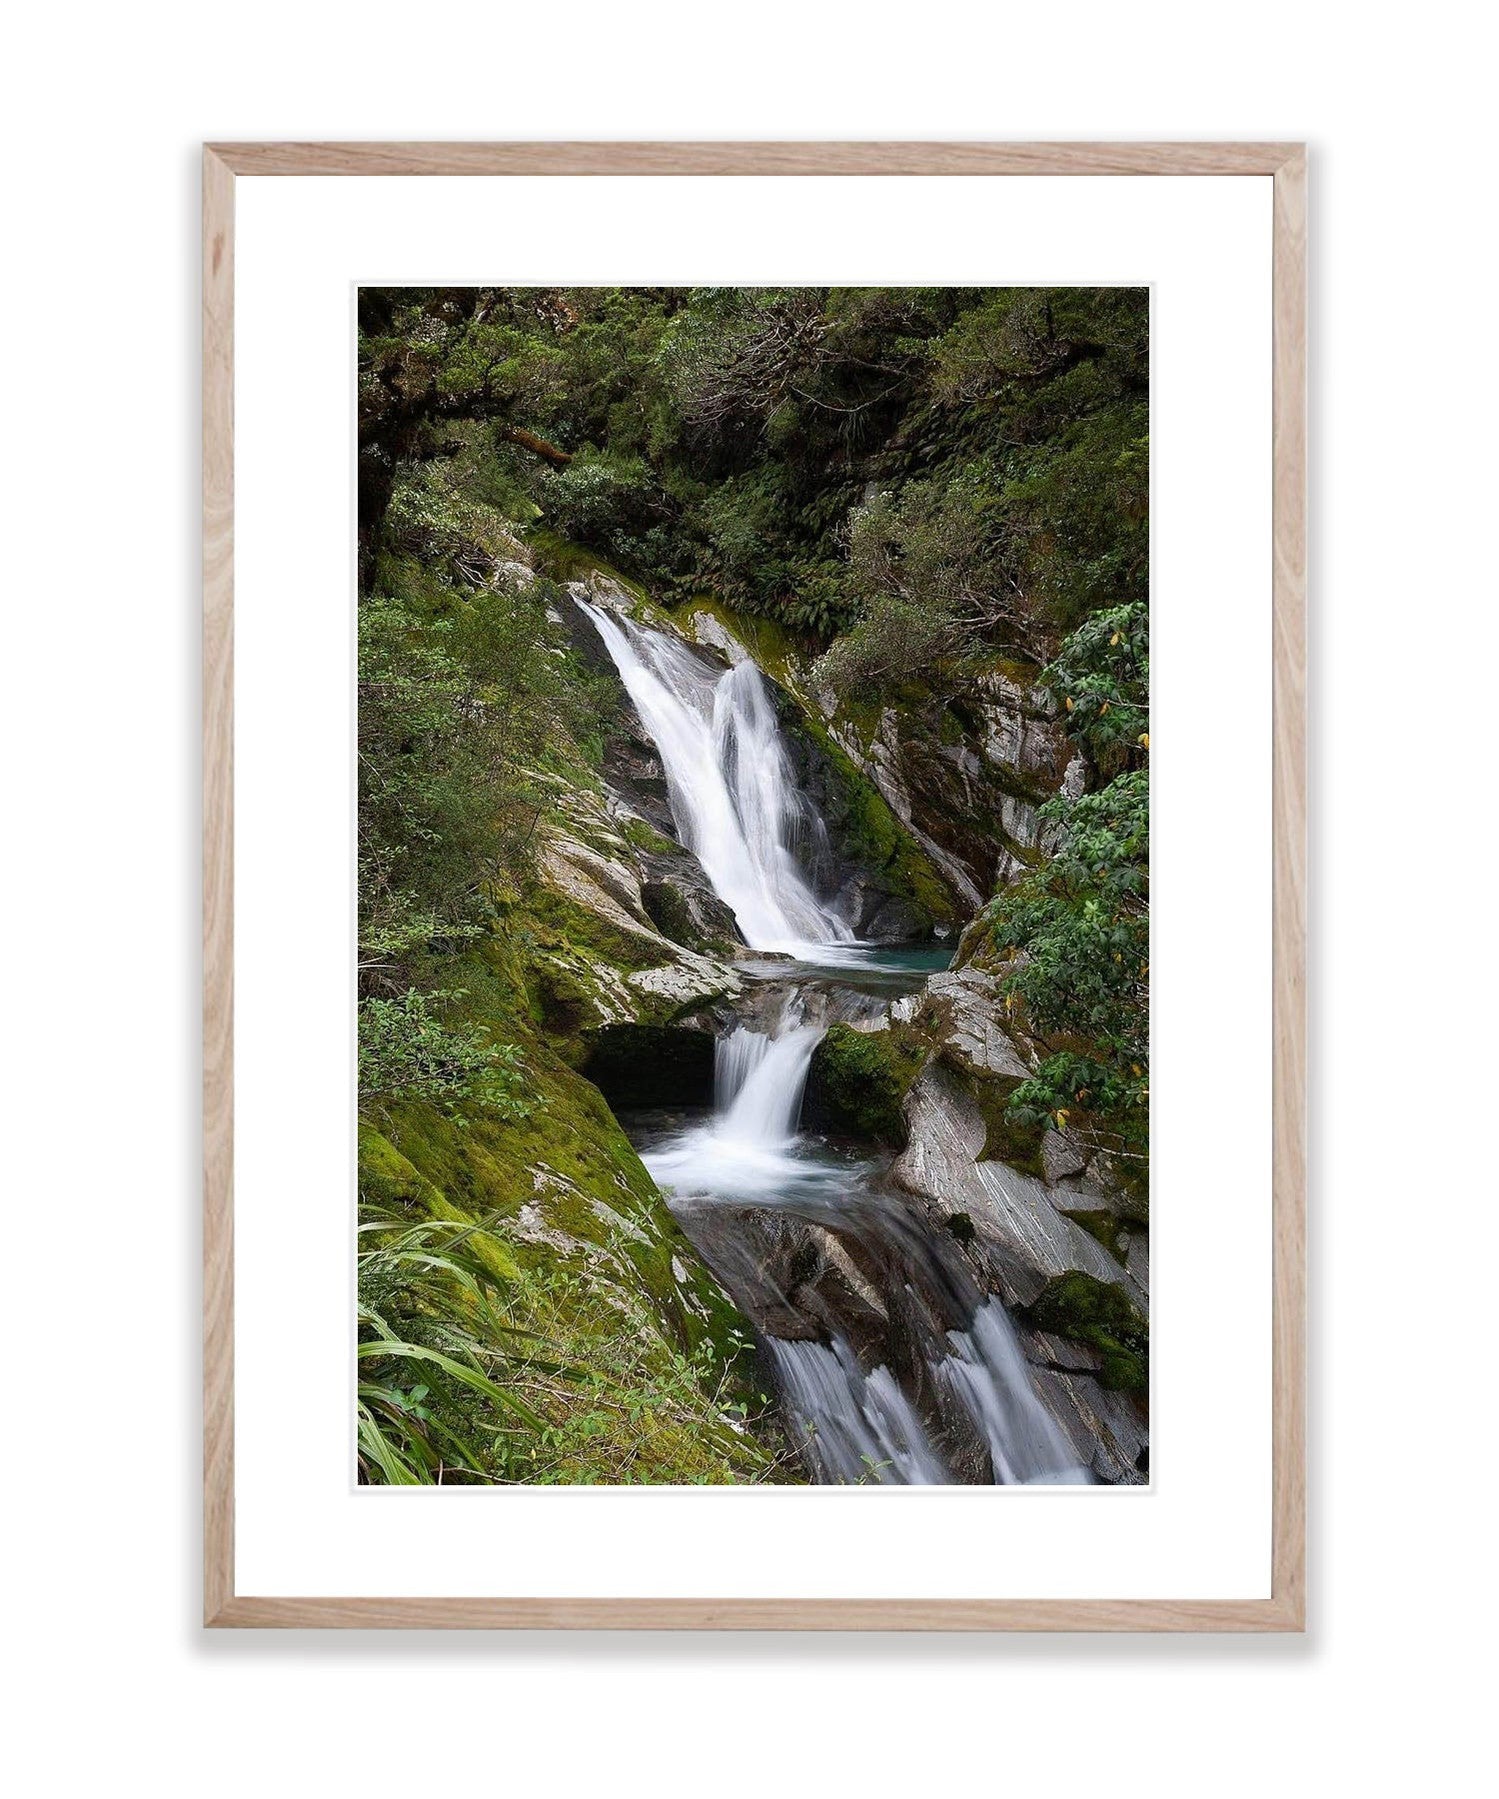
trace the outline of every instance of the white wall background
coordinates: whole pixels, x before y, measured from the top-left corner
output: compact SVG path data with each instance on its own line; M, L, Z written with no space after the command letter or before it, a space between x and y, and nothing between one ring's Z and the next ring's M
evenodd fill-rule
M9 1627L23 1686L8 1691L34 1763L22 1790L307 1795L436 1785L532 1794L1094 1789L1123 1784L1158 1795L1459 1789L1477 1738L1492 1546L1492 1070L1491 701L1494 661L1493 153L1479 129L1492 95L1474 7L1438 0L1417 10L1319 0L1224 13L1191 2L1013 7L651 4L326 6L270 0L248 10L84 6L12 22L3 369L9 879L5 936L8 1274L3 1291ZM203 137L602 136L1309 137L1315 150L1313 1605L1305 1641L215 1636L197 1630L196 1239L196 146Z

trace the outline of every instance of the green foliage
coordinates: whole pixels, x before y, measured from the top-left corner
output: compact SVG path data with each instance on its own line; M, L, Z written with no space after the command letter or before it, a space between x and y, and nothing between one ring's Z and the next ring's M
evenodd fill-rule
M625 561L640 561L641 551L636 542L664 517L664 501L645 462L638 456L620 457L590 448L576 455L567 467L538 475L536 489L547 522L567 537L598 548Z
M527 1119L512 1124L477 1109L463 1121L419 1100L392 1105L388 1138L365 1124L360 1129L361 1373L379 1393L362 1395L362 1477L375 1481L463 1481L716 1483L797 1477L779 1461L775 1430L760 1419L750 1344L740 1321L682 1240L602 1099L587 1083L556 1065L538 1043L528 1077L537 1102ZM545 1221L545 1237L515 1227L516 1213L536 1207ZM406 1478L368 1433L377 1426L409 1467Z
M1116 1148L1142 1155L1148 1134L1148 775L1137 769L1074 801L1058 799L1042 808L1042 816L1062 828L1053 861L993 901L987 913L989 938L1009 967L1001 986L1012 1009L1021 1005L1025 1027L1043 1040L1061 1038L1033 1078L1021 1084L1009 1098L1008 1115L1018 1124L1081 1128L1076 1109L1095 1119Z
M1045 809L1058 854L996 902L989 925L1016 1031L1031 1033L1039 1066L1028 1082L984 1086L985 1152L1031 1166L1044 1130L1059 1126L1143 1166L1147 1115L1147 304L1144 290L558 289L368 289L360 295L360 1036L363 1100L361 1199L369 1234L361 1253L361 1466L367 1480L767 1479L775 1468L729 1308L680 1239L598 1091L578 1077L599 969L639 966L642 943L538 886L537 856L566 793L593 779L612 703L548 615L560 596L521 561L568 580L606 559L671 604L712 592L752 618L766 665L821 649L842 722L969 666L1044 668L1098 790ZM901 1102L921 1056L913 1039L833 1028L808 1089L846 1129L895 1145L904 1139ZM944 885L872 786L829 740L850 846L935 917L951 916ZM1114 1382L1135 1391L1133 1324L1095 1294L1053 1295L1050 1315L1091 1332ZM512 1227L522 1208L541 1208L548 1238ZM661 923L686 936L670 897L654 900Z
M709 1483L787 1477L775 1455L742 1430L752 1404L740 1378L754 1346L742 1333L723 1348L706 1336L685 1352L665 1341L641 1296L613 1283L582 1280L573 1270L522 1270L511 1261L494 1218L462 1226L433 1222L401 1227L378 1217L361 1224L358 1263L358 1456L361 1481L371 1484L578 1484L648 1482ZM495 1275L496 1251L507 1272Z
M1003 522L1003 496L995 468L982 462L965 466L942 478L909 483L898 496L883 492L852 513L849 530L851 585L862 609L857 624L834 644L821 663L824 678L836 691L878 691L929 671L935 660L955 656L977 644L1017 651L1034 660L1041 655L1041 638L1013 570Z
M358 1455L362 1481L402 1485L492 1480L518 1438L524 1445L544 1424L510 1384L522 1358L535 1358L535 1341L513 1325L503 1308L492 1259L480 1253L486 1229L426 1222L397 1230L381 1219L360 1224L358 1264Z
M1149 613L1143 600L1095 613L1069 635L1041 678L1063 702L1068 732L1087 746L1097 765L1113 773L1149 748Z
M426 994L410 988L394 999L365 997L358 1008L359 1075L361 1100L366 1103L419 1098L428 1100L452 1114L463 1103L487 1107L499 1117L515 1119L528 1117L530 1108L521 1096L524 1085L521 1054L517 1045L495 1042L487 1026L468 1024L445 1025L433 1010L434 1004L464 997L460 992L439 991Z
M1145 596L1148 571L1148 297L1144 289L1011 290L985 292L934 349L932 391L949 406L971 405L992 416L999 445L988 482L1005 569L1024 592L1032 615L1066 629L1101 607Z
M506 904L529 885L562 785L589 780L613 699L571 654L547 610L558 598L551 584L507 563L517 547L456 466L438 476L419 466L396 479L389 531L404 547L399 555L383 550L359 612L359 930L361 1097L367 1107L421 1095L454 1112L471 1103L508 1118L519 1112L519 1049L491 1036L491 1019L474 1018L465 999L473 969L452 985L452 966L504 926Z
M403 970L414 953L438 939L453 944L475 937L489 917L492 889L515 885L532 865L539 821L549 799L546 766L574 749L567 714L582 715L577 684L568 680L559 661L557 637L546 616L547 588L539 582L487 586L465 595L440 585L413 564L386 565L381 590L362 603L359 616L359 875L361 964Z
M1077 420L1042 447L1017 457L1018 469L1003 494L1009 530L1019 551L1014 570L1030 605L1040 617L1065 630L1077 624L1093 611L1127 597L1144 599L1148 592L1148 415L1144 396L1109 402L1101 414Z
M480 495L483 485L471 460L462 464L447 460L418 463L404 468L395 482L385 524L387 550L413 557L431 569L447 569L476 584L492 576L498 566L521 559L524 549L495 507Z
M1104 1282L1077 1270L1053 1278L1026 1312L1027 1320L1037 1329L1066 1338L1097 1351L1101 1357L1100 1384L1106 1388L1144 1396L1149 1392L1148 1327L1122 1285Z
M535 513L674 598L712 587L732 603L826 642L852 626L865 631L840 670L868 687L936 655L998 649L1041 661L1051 637L1098 609L1146 597L1148 308L1146 289L494 289L366 291L361 296L361 514L366 540L379 530L388 504L399 532L411 528L414 495L392 505L387 496L396 469L455 457L482 471L485 496L519 522Z

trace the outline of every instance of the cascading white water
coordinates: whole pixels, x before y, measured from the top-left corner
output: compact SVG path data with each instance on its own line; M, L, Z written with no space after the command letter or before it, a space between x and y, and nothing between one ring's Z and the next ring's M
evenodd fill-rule
M600 607L582 601L662 757L674 820L684 844L694 852L752 948L786 951L799 960L854 961L855 933L817 900L790 847L809 825L764 680L748 659L721 674L675 638L617 619ZM805 1022L802 999L795 988L769 1032L740 1026L715 1045L715 1115L643 1155L647 1168L680 1205L783 1206L819 1222L846 1209L867 1179L868 1169L810 1152L797 1127L811 1060L825 1029ZM768 1346L791 1428L819 1481L930 1485L952 1479L916 1407L886 1365L866 1372L850 1345L837 1335L828 1343L770 1338ZM966 1329L947 1332L947 1353L932 1351L928 1372L967 1413L987 1446L999 1484L1086 1482L1090 1477L1038 1394L1003 1304L991 1297L978 1305Z
M873 1482L894 1485L943 1484L951 1478L931 1445L919 1416L887 1368L881 1366L866 1376L849 1346L836 1338L831 1347L804 1341L771 1341L770 1349L792 1429L820 1480L833 1483Z
M771 1204L822 1178L822 1172L796 1154L797 1125L812 1056L824 1030L784 1018L777 1035L738 1028L715 1045L715 1112L710 1122L686 1130L668 1148L644 1154L645 1165L662 1186L685 1195L708 1195Z
M706 1196L742 1204L838 1205L839 1176L798 1154L797 1126L811 1059L824 1030L804 1023L794 998L771 1034L739 1027L715 1045L715 1117L681 1134L668 1148L645 1154L645 1163L662 1186L679 1194ZM768 1345L793 1431L819 1481L930 1484L952 1479L915 1409L888 1368L880 1365L866 1374L848 1343L835 1336L830 1344L772 1339ZM996 1484L1086 1484L1090 1477L1063 1431L1041 1401L1013 1326L999 1299L979 1304L966 1330L947 1332L948 1353L931 1361L931 1371L968 1413L988 1448Z
M760 671L747 660L721 674L686 646L666 633L643 630L581 599L580 607L592 621L662 759L673 816L684 845L695 853L717 894L728 904L750 948L794 952L809 945L854 942L851 928L818 901L791 849L804 822L802 804L774 711Z
M1079 1465L1076 1451L1036 1393L1022 1349L1000 1300L990 1298L977 1310L967 1331L947 1334L954 1351L938 1365L938 1372L968 1411L988 1443L997 1484L1088 1484L1091 1476Z
M798 1024L773 1037L740 1028L716 1047L715 1090L723 1094L719 1136L771 1148L788 1146L794 1137L812 1056L824 1030L818 1027ZM721 1057L726 1070L721 1076L718 1063Z
M883 1484L931 1484L951 1479L920 1418L887 1367L879 1366L866 1375L847 1342L835 1337L829 1346L801 1341L771 1341L770 1351L795 1433L820 1480L842 1483L873 1480ZM992 1297L978 1308L967 1331L947 1333L953 1352L936 1363L934 1371L968 1412L989 1448L996 1485L1090 1484L1091 1477L1068 1438L1037 1396L1024 1355L1002 1304Z

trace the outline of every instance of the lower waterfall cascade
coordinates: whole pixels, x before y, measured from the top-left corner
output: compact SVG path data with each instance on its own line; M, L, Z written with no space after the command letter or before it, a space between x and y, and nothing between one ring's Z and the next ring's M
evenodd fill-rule
M861 941L818 893L812 873L825 846L825 825L797 784L765 678L747 656L725 669L677 638L580 599L660 755L676 830L735 919L749 949L776 955L741 967L761 994L751 1022L737 1020L715 1043L713 1112L639 1138L642 1159L708 1266L756 1330L791 1440L817 1483L918 1485L980 1480L1001 1484L1085 1484L1091 1479L1084 1455L1043 1400L1014 1325L999 1297L982 1290L955 1242L895 1194L878 1160L857 1160L799 1129L803 1097L817 1045L834 1020L880 1029L883 993L918 991L928 972L948 965L945 953L897 951ZM765 1246L788 1232L831 1248L901 1337L895 1355L797 1311L793 1286L773 1275Z

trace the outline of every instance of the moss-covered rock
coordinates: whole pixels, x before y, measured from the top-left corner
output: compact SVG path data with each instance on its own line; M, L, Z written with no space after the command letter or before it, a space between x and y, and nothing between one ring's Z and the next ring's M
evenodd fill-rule
M478 1112L456 1119L422 1103L396 1106L361 1131L361 1192L367 1219L415 1211L460 1224L482 1224L515 1329L534 1333L539 1356L575 1371L565 1381L545 1383L540 1408L552 1428L542 1461L525 1477L570 1482L621 1480L669 1484L754 1480L767 1469L778 1447L772 1424L752 1432L739 1421L759 1411L751 1332L691 1248L598 1089L535 1042L527 1044L531 1110L523 1120L504 1120Z
M842 1023L831 1026L813 1054L804 1104L804 1120L812 1127L867 1139L898 1149L906 1144L906 1129L902 1109L903 1100L923 1062L926 1049L917 1037L893 1026L877 1032L862 1032Z
M643 819L629 818L622 825L622 836L633 848L649 854L673 857L683 855L681 847L676 841L657 830Z
M1061 1213L1087 1232L1123 1263L1128 1252L1130 1233L1127 1225L1120 1217L1107 1210L1088 1208L1070 1209L1062 1206Z
M1144 1396L1148 1391L1148 1326L1122 1285L1101 1281L1080 1271L1070 1271L1052 1279L1026 1312L1027 1321L1038 1330L1060 1336L1097 1351L1101 1359L1099 1382L1108 1389Z
M851 861L875 872L889 891L910 901L933 924L952 925L961 914L953 889L911 832L901 823L888 801L854 760L809 716L802 725L827 758L835 782L829 824L840 831L842 853Z
M1036 1179L1044 1179L1045 1172L1042 1157L1043 1131L1041 1127L1014 1123L1007 1114L1009 1099L1019 1082L1011 1079L983 1079L971 1074L959 1073L958 1078L979 1109L985 1123L985 1139L976 1161L1000 1161Z

